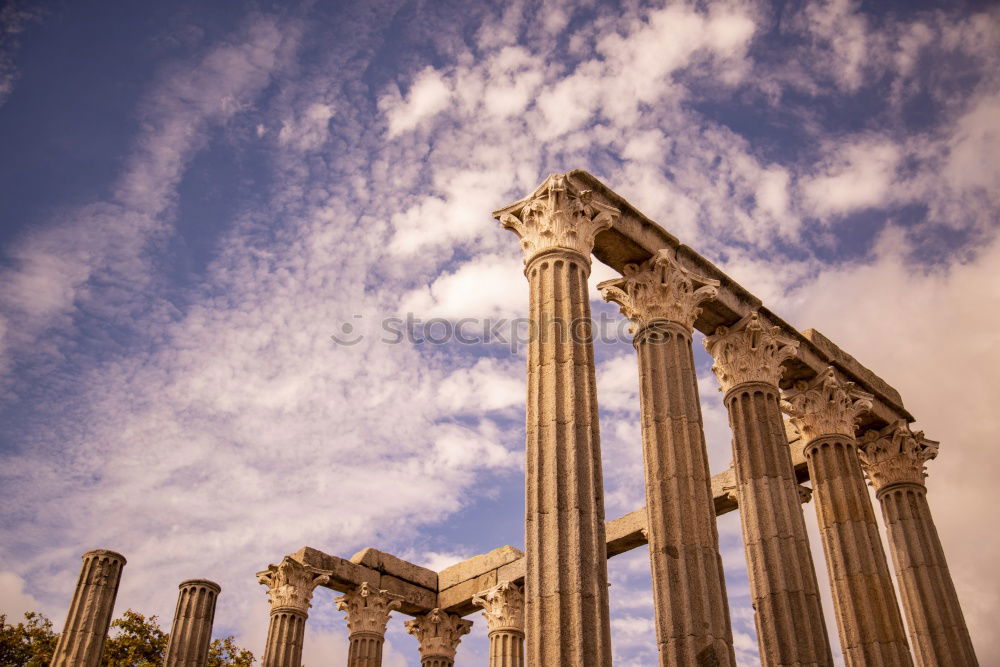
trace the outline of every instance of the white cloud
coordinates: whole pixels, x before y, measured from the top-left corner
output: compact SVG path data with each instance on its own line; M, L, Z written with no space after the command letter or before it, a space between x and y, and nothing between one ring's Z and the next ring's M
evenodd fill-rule
M387 116L389 128L388 137L392 138L415 129L425 121L447 108L451 99L452 93L449 85L442 74L431 67L426 67L415 77L405 98L401 97L398 91L393 91L380 99L379 106Z
M891 142L880 137L858 139L837 148L836 153L821 166L819 173L803 180L800 185L809 211L820 217L844 214L867 208L885 206L893 201L892 187L901 157L900 149Z

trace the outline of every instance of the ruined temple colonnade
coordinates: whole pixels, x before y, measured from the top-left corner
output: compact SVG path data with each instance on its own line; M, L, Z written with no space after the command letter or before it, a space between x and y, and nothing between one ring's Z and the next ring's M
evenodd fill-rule
M648 543L659 663L664 666L736 665L716 516L739 510L761 663L766 666L835 664L832 651L802 504L812 496L833 598L833 614L845 663L851 666L972 666L978 664L928 502L924 465L938 454L939 444L910 429L913 419L897 391L816 330L797 331L719 269L642 214L586 171L549 176L531 195L493 213L502 226L516 234L523 257L531 331L527 361L525 475L525 551L507 545L436 572L369 547L347 560L306 546L257 574L271 601L264 667L299 667L313 592L320 586L340 592L335 605L346 614L348 665L379 667L391 613L410 617L403 626L418 644L422 667L448 667L460 661L460 644L473 622L464 618L481 611L489 635L491 667L607 667L612 661L607 558ZM637 366L646 506L606 522L588 280L594 257L621 274L597 287L630 321ZM54 664L96 665L125 558L113 552L88 552ZM703 334L732 430L732 467L713 475L709 469L693 350L695 331ZM174 629L191 644L175 664L200 665L218 588L199 581L183 583ZM884 551L867 485L874 488L886 526L889 557Z

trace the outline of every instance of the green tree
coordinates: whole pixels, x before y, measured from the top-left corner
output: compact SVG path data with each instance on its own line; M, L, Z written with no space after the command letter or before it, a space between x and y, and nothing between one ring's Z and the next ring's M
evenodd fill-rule
M168 640L168 634L161 629L156 616L147 617L130 609L111 624L112 631L105 643L101 664L106 667L158 667L162 664ZM26 612L25 621L15 625L7 624L5 614L0 614L0 667L45 667L50 664L60 635L53 631L51 622L44 615L34 612ZM211 641L207 663L209 667L250 667L254 661L253 653L238 646L231 635Z
M58 634L53 631L51 621L41 614L34 612L25 612L25 620L16 625L6 624L6 614L0 614L0 665L5 667L9 665L19 667L44 667L50 664L58 639Z
M211 642L207 662L207 667L250 667L254 661L253 653L236 645L233 635L228 637L215 639Z
M112 622L111 627L113 631L105 643L102 664L108 667L158 667L162 663L169 636L160 627L155 615L148 618L130 608L118 619Z

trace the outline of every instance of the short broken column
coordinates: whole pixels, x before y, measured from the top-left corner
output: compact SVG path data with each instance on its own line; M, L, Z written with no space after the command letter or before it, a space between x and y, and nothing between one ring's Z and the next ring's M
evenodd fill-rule
M859 453L862 465L880 501L903 610L916 663L922 667L945 665L973 666L979 664L927 500L925 463L937 455L939 444L924 437L922 432L913 433L905 422L900 421L877 431L868 431L859 441Z
M848 666L913 665L885 554L858 455L854 431L859 415L871 408L872 396L857 389L853 383L841 380L831 366L809 382L798 382L782 404L805 441L804 451L813 485L813 495L831 583L841 645Z
M703 342L714 360L713 371L718 377L733 434L733 465L736 483L735 494L739 509L760 656L762 665L832 665L832 655L801 504L808 501L810 490L797 484L780 408L779 381L784 371L783 362L795 356L798 343L781 335L779 328L765 325L753 311L731 327L720 327Z
M82 557L83 563L63 631L59 638L52 660L51 666L96 667L101 664L103 648L111 621L122 572L127 560L121 554L107 550L100 549L87 552Z
M381 667L385 633L391 611L400 607L401 600L387 591L373 588L365 580L356 590L346 593L334 600L338 609L347 613L349 640L348 667Z
M190 579L179 584L179 594L164 660L165 667L202 667L207 663L217 599L222 587L214 582L203 579Z
M447 613L436 608L428 613L405 622L405 627L408 633L418 638L421 661L421 667L453 667L456 651L462 636L470 632L472 622L453 614Z
M701 303L716 296L718 282L696 275L678 264L671 249L663 249L642 265L626 264L623 277L598 284L604 298L620 305L622 313L632 322L633 344L637 352L639 369L643 456L645 475L647 527L659 665L735 665L735 659L723 568L721 559L692 344L693 325L701 311Z
M602 202L590 191L578 190L566 175L552 175L528 198L493 213L503 226L519 236L529 288L530 341L527 355L525 548L526 554L525 599L527 663L548 667L611 666L611 647L602 465L588 278L595 235L611 227L620 211Z
M329 582L329 576L314 568L305 566L287 555L279 565L269 565L268 569L257 574L259 583L267 586L270 603L270 621L264 656L262 663L263 667L301 667L305 627L314 588Z
M487 621L490 642L489 667L524 667L524 618L523 597L521 589L514 584L505 581L490 589L473 596L472 603L483 608L483 615Z

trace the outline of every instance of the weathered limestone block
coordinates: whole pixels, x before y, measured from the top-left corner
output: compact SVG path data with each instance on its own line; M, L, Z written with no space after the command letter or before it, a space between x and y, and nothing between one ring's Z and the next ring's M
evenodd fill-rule
M877 431L868 431L859 441L859 454L863 468L880 502L904 612L916 663L925 667L944 665L964 666L978 664L964 617L926 497L925 463L937 455L939 444L924 437L922 432L912 432L904 420Z
M180 585L177 604L164 660L165 667L204 667L207 662L217 599L221 589L219 585L212 581L201 579L184 580Z
M259 583L267 586L270 605L270 622L264 657L262 663L263 667L300 667L306 623L314 589L329 582L329 575L311 567L305 566L290 557L285 557L279 565L269 565L268 569L257 574Z
M369 586L368 582L363 582L357 590L346 593L334 600L338 609L346 612L349 632L349 644L348 667L380 667L382 663L382 654L386 627L392 610L401 607L401 600L386 590L375 589Z
M53 667L71 666L76 667L96 667L100 665L105 639L110 625L123 567L126 563L125 556L109 550L93 550L82 555L83 565L67 616L66 623L55 650L52 662Z
M837 377L830 366L810 383L798 382L782 404L806 442L805 451L813 486L813 494L831 582L841 644L847 665L912 665L912 660L872 507L859 461L854 431L858 415L869 408L871 396Z
M707 456L692 348L693 323L701 310L700 304L716 295L717 282L694 275L677 264L670 250L662 250L643 265L627 265L622 278L606 281L598 285L605 299L619 304L623 314L631 320L639 368L646 497L647 525L659 659L661 665L735 665L735 660Z
M519 235L529 285L531 336L528 353L528 394L526 408L526 646L528 663L550 667L605 666L611 663L603 487L590 308L587 281L591 268L590 253L596 234L610 227L618 211L594 201L590 192L575 190L562 175L550 176L531 197L494 213L502 225Z
M524 611L522 589L505 580L496 586L473 597L473 603L484 608L483 616L487 619L490 644L490 667L524 667Z
M427 614L405 622L406 631L418 638L422 667L453 667L456 651L462 636L471 632L472 621L465 620L456 615L446 613L436 608Z
M801 503L808 501L809 490L797 483L780 408L778 383L783 372L782 362L795 356L797 342L782 335L777 327L764 326L755 310L731 327L719 327L713 335L705 339L705 346L714 359L713 369L720 382L733 434L734 488L740 515L762 665L831 665L832 659Z

